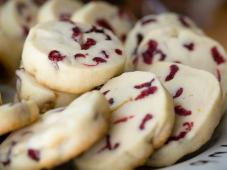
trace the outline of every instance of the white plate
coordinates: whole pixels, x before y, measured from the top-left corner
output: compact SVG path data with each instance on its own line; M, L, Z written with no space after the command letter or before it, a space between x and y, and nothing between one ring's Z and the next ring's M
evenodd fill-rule
M181 162L169 167L165 168L157 169L160 170L227 170L227 114L222 120L220 124L216 130L211 140L203 147L198 152L193 154L193 157L192 155L185 158L185 161L181 161ZM14 93L15 91L12 87L4 86L0 86L0 90L3 96L4 100L8 102L13 100ZM139 170L153 170L153 168L139 168ZM58 169L61 170L66 169L62 167ZM68 170L72 169L68 167L67 170Z

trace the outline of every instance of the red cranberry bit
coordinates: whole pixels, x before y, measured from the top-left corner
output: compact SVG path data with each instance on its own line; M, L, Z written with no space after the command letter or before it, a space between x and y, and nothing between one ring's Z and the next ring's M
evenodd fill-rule
M112 40L112 38L110 37L111 36L106 33L105 32L103 29L98 29L98 28L94 26L89 30L84 33L90 33L94 32L100 34L104 34L106 36L106 40Z
M154 79L150 80L152 81L147 82L137 85L133 86L135 87L133 88L140 89L147 87L151 87L152 83L156 80Z
M75 59L80 58L86 58L86 55L81 53L78 53L74 55Z
M96 22L97 25L104 28L109 30L113 32L114 34L114 30L110 24L106 19L102 18L100 20L99 18Z
M63 60L65 57L66 56L61 55L59 51L55 50L54 50L50 52L48 56L49 60L51 60L51 61L56 63Z
M135 99L135 100L139 100L144 98L155 93L156 92L158 88L155 86L151 86L153 87L149 87L149 88L142 91Z
M113 124L117 124L127 122L129 120L134 118L136 116L129 116L120 118L119 119L114 121Z
M111 150L115 150L121 145L118 143L112 144L111 141L111 136L108 134L106 137L106 145L100 149L97 153L100 153L106 150L113 151Z
M217 47L213 47L211 50L212 55L215 62L219 65L225 62L225 58L219 51Z
M139 127L141 129L139 130L144 130L147 123L149 121L153 118L153 115L148 113L149 114L146 114L141 123Z
M179 20L183 26L188 27L186 28L190 28L191 27L189 22L188 21L186 16L179 16Z
M192 51L194 50L194 43L187 43L183 45L187 50Z
M217 78L220 83L221 81L221 74L219 69L216 70L217 76Z
M186 131L189 131L187 132L191 131L194 124L193 122L187 122L183 123L183 126L186 127Z
M111 97L108 101L111 106L114 102L114 99L112 98Z
M8 151L7 154L6 160L0 163L4 164L2 165L5 166L9 166L11 162L11 159L10 159L13 148L17 143L18 142L12 141Z
M176 105L178 106L175 106L175 111L177 115L182 116L188 116L192 114L193 113L189 110L187 110L180 105Z
M81 47L82 50L87 50L91 47L95 45L96 45L96 41L94 39L90 38L88 38L86 42L84 43L86 44L82 44Z
M179 88L176 92L174 96L173 97L174 99L180 97L181 96L183 92L183 88Z
M110 91L111 90L106 90L108 91L103 92L103 95L107 95Z
M126 42L127 36L126 34L122 34L120 37L121 40L124 44L125 40Z
M29 158L30 158L35 161L38 162L40 161L40 151L38 150L32 149L28 149L27 153Z
M147 19L145 21L145 19L141 21L141 23L143 26L148 24L152 22L156 22L157 20L153 18L151 18Z
M72 36L73 40L77 41L78 36L82 33L81 32L80 27L79 29L77 26L75 27L72 28L73 33Z
M122 50L118 49L115 49L116 54L121 55L123 54Z
M105 52L107 51L102 50L101 52L105 57L107 60L109 57L109 55Z
M71 14L69 13L62 13L61 15L60 13L59 20L62 21L66 21L70 20L71 16Z
M94 59L93 57L93 62L94 60L97 64L101 63L105 63L108 62L104 59L99 57L95 57Z
M179 67L176 65L171 65L170 67L170 71L169 76L168 74L165 80L165 81L169 81L173 79L176 74L179 70Z

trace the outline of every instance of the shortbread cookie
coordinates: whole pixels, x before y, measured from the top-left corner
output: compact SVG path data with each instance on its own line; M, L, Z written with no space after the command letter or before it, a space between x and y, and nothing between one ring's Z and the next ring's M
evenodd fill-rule
M78 94L92 89L104 83L114 76L122 72L123 70L125 58L122 45L121 43L110 31L80 23L53 21L54 22L43 23L33 27L25 43L22 58L25 69L33 75L42 84L52 89L64 92Z
M154 74L146 72L132 72L122 74L122 75L111 80L104 85L101 90L111 105L112 118L111 128L107 136L80 158L76 160L76 165L79 170L129 170L134 168L143 164L151 154L153 150L158 148L164 144L171 133L174 122L174 117L175 117L172 97L169 94L163 87Z
M90 3L84 6L84 7L77 11L75 13L72 17L72 20L76 22L81 22L96 25L112 31L114 33L124 42L126 39L127 35L131 28L132 28L133 24L132 20L127 13L117 7L106 2L90 2Z
M133 63L135 63L137 54L138 47L143 40L147 35L149 33L155 30L159 30L165 28L171 27L175 27L177 29L186 29L190 30L199 34L203 34L203 33L196 25L191 19L185 16L179 15L172 13L162 13L164 14L156 15L149 15L144 17L140 20L137 23L131 31L127 39L125 46L125 50L127 57L126 66L126 70L133 70Z
M5 170L31 170L50 169L67 161L75 157L83 152L95 143L98 139L104 135L108 128L108 124L110 116L109 112L110 110L108 102L102 94L96 90L85 94L71 103L68 107L52 110L44 114L39 121L32 125L16 132L10 135L0 146L0 169Z
M22 38L26 37L28 33L30 28L35 25L36 21L36 17L38 9L38 7L35 2L37 1L27 0L11 0L4 4L5 5L1 8L0 17L0 25L4 32L13 37Z
M65 93L54 91L40 84L28 73L22 68L16 71L17 79L17 97L19 101L29 101L31 100L35 102L39 107L41 112L44 113L44 112L53 108L62 107L66 106L71 103L74 99L78 97L78 95L74 94Z
M174 99L176 119L174 129L171 136L166 144L154 154L148 162L148 164L152 166L157 167L167 166L173 164L177 161L184 156L197 150L208 141L211 137L221 118L222 113L221 110L221 106L222 102L221 97L221 91L219 83L215 77L208 72L202 70L196 69L180 64L160 62L155 64L150 67L150 71L155 74L156 74L163 84L172 95Z
M2 135L18 129L30 124L37 120L39 117L39 110L37 106L34 102L22 102L20 103L13 103L7 104L0 106L0 135Z
M38 23L45 22L56 20L70 20L71 17L73 13L77 11L80 7L81 9L82 3L79 2L81 1L75 0L63 0L65 1L59 0L49 0L43 5L39 11L38 16Z
M218 66L226 62L227 58L227 55L224 49L219 43L212 39L206 36L202 36L195 33L189 30L179 30L172 27L171 28L158 30L151 33L147 35L146 39L142 42L138 49L135 65L135 68L139 70L149 70L150 66L154 63L158 61L168 61L180 63L199 69L205 70L219 77L219 73L220 73L223 78L227 76L227 74L222 72L218 72ZM227 94L227 84L223 83L222 86L223 92ZM226 100L225 98L222 100Z

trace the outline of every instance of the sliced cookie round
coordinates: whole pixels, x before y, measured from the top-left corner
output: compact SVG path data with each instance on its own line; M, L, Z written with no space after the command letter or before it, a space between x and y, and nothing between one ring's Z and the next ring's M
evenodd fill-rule
M59 91L77 94L90 90L97 86L103 84L115 75L120 74L123 70L125 59L122 44L110 31L80 23L54 21L40 24L32 28L25 43L22 58L24 68L30 73L42 84L52 89Z
M34 102L20 102L18 103L11 103L3 105L0 106L0 135L4 135L5 134L13 131L23 127L32 123L38 119L39 117L39 110L37 106Z
M16 71L17 81L17 99L20 101L34 101L39 107L41 112L43 113L46 111L54 108L67 106L69 104L76 98L80 95L65 93L54 91L38 83L33 76L28 73L22 68Z
M105 84L101 89L101 90L111 105L112 115L112 119L110 131L109 131L107 136L103 139L89 151L76 160L75 163L79 170L130 170L144 164L148 157L152 154L154 150L162 146L166 141L170 135L173 127L175 114L174 113L173 101L168 92L163 87L154 74L147 72L133 72L129 73L125 73L118 77L112 79Z
M138 48L140 44L147 35L149 33L155 30L157 30L174 26L177 29L188 29L199 34L203 34L203 33L190 18L180 15L172 13L162 13L164 14L156 15L150 15L146 16L139 20L132 30L130 32L125 45L125 50L127 57L126 66L126 70L133 70L133 65L136 61L136 56Z
M13 0L6 3L5 3L1 9L0 18L0 24L3 31L9 35L13 37L22 38L26 37L31 27L35 25L36 23L36 18L38 10L38 6L31 0Z
M197 150L207 142L208 142L212 135L215 129L220 121L222 115L221 108L222 103L221 96L221 91L219 83L215 77L208 72L201 70L192 68L184 65L172 63L161 62L155 64L150 67L150 71L155 74L156 74L163 84L172 95L174 99L175 111L176 117L174 129L168 141L162 148L157 151L153 154L147 164L156 167L168 166L175 163L184 156Z
M195 33L189 30L177 29L174 27L170 27L172 28L158 30L148 34L146 38L140 45L138 49L136 58L135 67L138 70L149 70L151 65L158 61L168 61L172 62L181 63L195 68L205 70L213 74L218 78L227 76L224 72L218 71L218 66L225 63L227 59L227 55L223 47L219 43L212 39L206 36L202 36ZM223 101L227 100L225 97L227 93L227 84L222 83L222 89L224 93ZM223 105L227 105L224 102Z
M72 20L76 22L81 22L96 25L112 31L114 33L124 42L126 40L128 32L129 32L133 25L133 22L129 15L125 12L117 7L106 2L100 2L91 2L86 5L79 10L75 12L73 16L72 15Z
M82 153L91 146L105 134L108 128L108 124L110 117L109 110L110 112L109 104L103 95L98 90L84 94L73 102L66 108L59 108L48 112L43 115L39 121L32 125L18 131L10 135L0 146L0 168L6 170L31 170L50 169L67 161Z
M71 17L73 13L79 9L82 5L83 4L78 1L72 0L63 0L65 1L59 0L48 0L40 9L38 15L38 23L51 21L56 20L63 20L65 21L70 20Z

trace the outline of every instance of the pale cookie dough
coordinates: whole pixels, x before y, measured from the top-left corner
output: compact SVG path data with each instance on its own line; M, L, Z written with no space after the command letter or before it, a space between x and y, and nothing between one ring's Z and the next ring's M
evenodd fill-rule
M123 70L125 58L122 44L111 32L97 27L79 23L54 21L40 24L32 28L27 39L26 40L23 51L22 59L25 70L32 74L40 83L50 88L58 91L79 94L92 89L104 83L114 76L120 74Z
M0 106L0 135L2 135L18 129L30 124L37 120L39 117L39 110L37 106L34 102L22 102L20 103L11 103L3 105Z
M37 18L36 20L38 10L38 6L36 5L35 0L34 1L30 0L11 0L7 2L6 2L1 9L0 14L0 24L3 31L7 34L11 36L16 38L20 38L24 39L27 35L31 27L35 25Z
M76 22L81 22L91 24L93 24L104 28L110 30L118 36L122 41L123 42L126 40L128 32L129 32L133 25L133 22L129 15L125 12L117 7L106 2L102 2L100 1L98 2L91 2L86 5L79 10L75 12L73 16L72 15L72 20Z
M151 66L149 71L157 75L163 84L172 95L174 100L176 117L174 129L171 136L168 140L168 142L152 155L150 160L146 164L156 167L168 166L175 163L184 156L197 150L206 143L210 139L222 116L221 107L222 102L220 85L216 78L208 72L201 70L192 68L184 65L172 63L161 62L155 64Z
M89 151L76 160L75 163L79 170L131 170L143 164L152 153L156 149L160 148L167 140L171 133L174 122L174 118L175 116L172 98L164 88L154 74L147 72L132 72L130 73L125 73L118 77L112 79L105 84L101 89L101 90L111 105L112 115L112 119L111 128L107 135L96 145Z
M146 38L141 43L138 49L135 66L136 70L149 70L150 66L154 63L158 61L169 61L184 64L195 68L205 70L215 75L219 80L219 77L226 79L227 74L223 72L218 72L218 66L225 63L227 59L227 55L223 47L219 43L212 39L204 35L202 36L195 33L189 30L183 30L175 29L175 27L171 27L171 28L153 31L153 32L148 34ZM227 84L222 82L223 97L223 101L227 100L226 96L227 94Z
M10 135L0 146L0 170L31 170L50 169L67 161L77 156L89 148L107 132L110 115L110 110L108 102L102 94L96 90L83 95L71 103L68 107L52 110L44 114L39 121L32 125L18 131Z
M125 70L133 70L133 64L136 60L136 56L138 48L138 47L143 40L147 35L149 33L154 31L155 30L159 30L165 28L171 27L175 27L177 29L187 29L192 31L198 34L203 34L202 30L199 29L193 21L189 18L188 17L172 13L162 13L164 14L156 15L150 15L146 16L139 20L132 30L130 32L127 39L125 46L125 50L127 57L126 66Z
M43 5L39 11L38 16L38 23L51 21L56 20L70 20L72 14L82 7L82 3L79 2L81 1L75 0L63 0L65 1L59 0L49 0Z
M39 106L40 110L42 113L53 108L62 107L66 106L69 104L79 96L80 95L65 93L54 91L40 84L36 81L34 77L28 73L22 68L16 71L17 81L17 99L20 101L28 101L32 100L33 101Z

